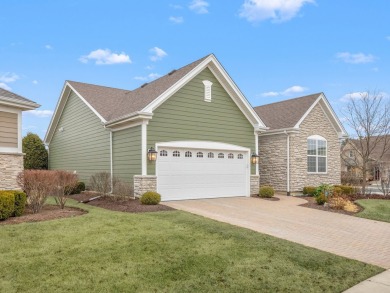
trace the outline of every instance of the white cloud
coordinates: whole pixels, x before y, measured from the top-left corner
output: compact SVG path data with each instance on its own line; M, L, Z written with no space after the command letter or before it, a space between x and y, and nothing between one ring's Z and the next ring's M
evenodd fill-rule
M390 36L387 36L386 39L390 41Z
M13 89L6 84L7 83L0 82L0 88L2 88L6 90L10 91Z
M152 70L154 67L150 65L149 65L145 67L145 69L150 70Z
M169 6L174 9L181 9L184 8L180 5L174 4L170 4Z
M132 63L130 57L123 52L118 54L119 53L115 53L111 52L112 51L108 49L102 50L104 49L98 49L96 50L91 52L87 55L80 57L79 60L83 63L88 63L89 60L94 60L96 65L122 64L120 63Z
M208 11L209 4L207 1L201 0L194 0L190 3L189 7L191 11L192 10L197 13L200 14L206 14L210 11Z
M337 58L347 63L355 64L359 64L368 63L375 61L376 57L370 54L358 53L352 54L354 53L346 52L340 52L336 54L336 58Z
M261 94L262 97L269 97L284 96L288 96L292 94L302 93L303 92L308 90L308 88L302 86L296 85L286 89L283 91L278 92L274 91L266 92Z
M32 82L35 86L36 84L37 86L38 82L37 80L33 80Z
M168 18L170 19L169 20L173 23L178 24L183 23L184 19L182 16L176 16L178 17L172 16Z
M135 76L134 78L135 80L146 81L148 78L145 76Z
M167 53L163 50L161 48L155 47L153 49L152 47L149 51L152 55L150 56L150 60L154 62L162 59L167 56Z
M138 76L134 77L135 80L144 81L151 81L160 77L161 77L161 75L157 73L151 73L146 76Z
M0 82L8 83L13 82L14 82L19 79L19 76L17 74L8 72L6 73L5 73L1 75L0 76Z
M28 114L30 114L34 116L42 118L51 117L53 115L53 111L51 110L31 110L26 112Z
M363 92L353 92L343 95L340 99L341 102L348 102L351 100L356 100L361 99L365 97L372 97L376 96L378 97L389 98L390 96L388 93L384 92L380 92L370 93L366 91L361 91Z
M156 79L160 77L161 77L161 75L157 73L150 73L148 76L149 79L152 80Z
M48 44L44 46L46 47L45 48L48 50L52 50L54 48L50 45Z
M271 19L275 22L280 22L287 21L295 17L299 12L302 7L307 3L315 3L315 0L245 0L245 1L241 8L239 16L244 18L251 22L258 22L266 20Z

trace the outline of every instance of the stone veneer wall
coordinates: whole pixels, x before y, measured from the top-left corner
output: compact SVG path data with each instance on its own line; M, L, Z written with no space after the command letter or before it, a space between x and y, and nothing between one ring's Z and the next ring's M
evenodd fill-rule
M18 154L0 153L0 190L7 190L20 189L17 183L17 176L23 169L23 154Z
M252 195L259 194L259 180L260 176L258 175L251 175L250 178L250 194Z
M324 112L319 104L317 104L303 122L300 127L300 132L296 134L291 134L290 139L290 190L293 192L302 191L304 186L317 186L322 183L333 184L340 184L341 177L340 146L338 135L327 116ZM312 135L319 135L323 137L327 140L327 174L309 174L307 171L307 138Z
M144 193L148 191L152 191L156 192L157 190L157 176L151 175L135 175L134 178L134 196L138 198Z
M280 134L259 136L259 152L260 160L259 164L260 172L260 185L271 185L275 190L280 191L286 191L287 165L287 138L286 134Z

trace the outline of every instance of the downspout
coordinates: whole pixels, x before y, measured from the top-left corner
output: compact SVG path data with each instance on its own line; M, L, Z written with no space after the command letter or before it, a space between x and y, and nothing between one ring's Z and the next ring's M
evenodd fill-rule
M110 192L112 195L113 191L113 151L112 136L112 132L110 129L110 171L111 177L110 175L111 179L110 177L111 183L111 190Z
M287 196L288 196L292 195L290 193L290 136L287 132L286 129L284 132L287 136Z

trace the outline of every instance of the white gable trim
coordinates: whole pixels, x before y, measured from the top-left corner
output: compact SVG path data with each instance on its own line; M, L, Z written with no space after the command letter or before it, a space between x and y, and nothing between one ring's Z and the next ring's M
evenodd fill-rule
M326 113L321 104L320 105L325 114L328 118L333 126L334 126L336 131L339 135L340 139L342 137L347 137L348 135L345 129L340 121L323 93L321 93L314 103L311 106L297 123L293 128L299 128L302 123L307 117L309 115L316 105L322 101L323 106L325 106L329 113L330 113L331 117ZM338 130L336 128L337 126Z
M250 104L218 61L214 55L210 55L198 65L182 78L143 109L142 108L141 112L147 112L151 113L187 83L203 70L207 67L211 70L216 77L225 89L226 91L226 84L232 89L227 91L231 97L246 117L256 129L264 129L267 127L265 125L258 116L255 112ZM219 79L215 71L217 71L223 76L224 82ZM214 69L211 67L213 65ZM235 94L230 94L233 92Z
M59 121L72 90L87 106L102 122L102 123L106 123L106 120L87 102L71 85L67 82L65 82L65 84L63 88L59 99L56 106L54 113L52 117L47 131L44 140L45 145L49 145L51 140L58 125Z

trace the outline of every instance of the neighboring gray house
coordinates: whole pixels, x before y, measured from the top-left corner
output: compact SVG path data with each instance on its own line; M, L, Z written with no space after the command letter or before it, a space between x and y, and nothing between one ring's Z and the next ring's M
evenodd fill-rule
M254 108L256 112L270 129L259 136L260 169L261 184L270 184L277 190L292 193L300 193L304 186L317 186L322 183L335 184L340 184L340 140L347 137L347 133L323 93L319 93L293 99L257 107Z
M258 142L272 140L273 136L262 136L268 132L267 123L262 122L262 116L258 115L214 55L211 54L134 90L124 90L71 81L66 81L44 141L49 148L49 168L76 171L82 181L88 182L90 176L97 172L105 171L133 186L136 197L148 190L157 190L162 196L162 200L171 200L239 196L248 196L259 191L259 167L251 163L259 149ZM268 160L267 156L272 155L272 150L260 150L260 162ZM324 115L320 117L325 128L331 128L333 124ZM333 135L328 150L328 158L333 158ZM300 150L306 152L306 138L304 142L298 140ZM282 190L286 190L286 184L280 184ZM273 183L269 179L269 175L264 182ZM335 116L335 126L340 124ZM287 177L279 177L285 182ZM327 103L324 97L321 103ZM150 160L156 154L156 160ZM295 188L301 187L299 182Z
M35 109L40 106L34 102L27 99L4 89L0 88L0 190L19 189L16 180L18 173L23 170L22 136L22 111L31 110Z

